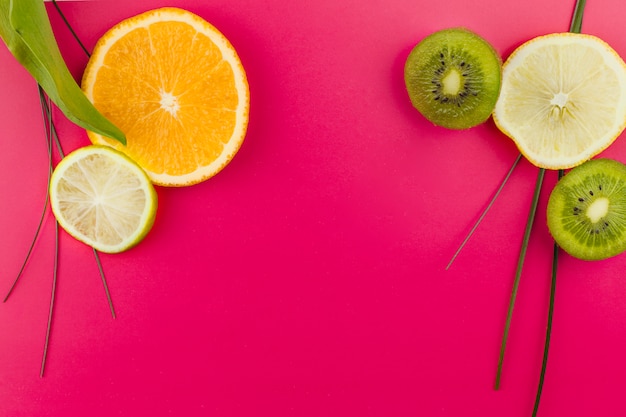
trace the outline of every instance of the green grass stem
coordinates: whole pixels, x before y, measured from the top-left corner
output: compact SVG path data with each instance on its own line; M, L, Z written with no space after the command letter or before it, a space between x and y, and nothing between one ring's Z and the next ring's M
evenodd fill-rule
M549 304L544 349L541 369L532 417L537 417L541 397L545 378L548 360L552 326L554 312L558 264L559 248L555 241L553 248L553 254L551 280ZM559 170L558 178L560 179L563 175L563 170Z
M46 216L49 200L49 190L47 186L44 204L36 230L24 260L17 275L2 302L7 302L14 290L23 274L32 254L43 225L44 220ZM42 112L42 117L44 121L44 126L46 133L46 137L48 137L48 127L51 122L50 114L45 109L45 100L43 90L39 85L38 87L40 96L40 100ZM47 143L49 162L49 167L47 175L48 176L46 184L49 184L50 178L52 171L52 148L51 141L47 139Z
M47 360L47 355L48 351L53 318L57 284L58 270L59 241L59 228L58 221L55 220L55 246L54 261L52 285L48 319L47 323L43 354L42 355L42 361L40 371L40 377L43 378L45 372L45 368Z
M501 377L506 346L509 331L516 297L531 230L535 215L542 182L545 174L545 169L541 168L538 176L532 203L521 249L506 320L496 375L495 390L499 389L501 382ZM542 367L533 416L536 416L542 391L543 384L545 377L552 324L552 318L554 306L554 294L556 282L556 275L558 259L558 249L555 245L555 252L553 260L552 275L552 280L547 330L544 348L544 354ZM583 17L586 0L577 0L575 6L570 26L570 32L576 33L580 33L582 28ZM559 171L559 178L563 175L562 171Z
M554 244L549 304L543 356L541 369L532 417L536 417L538 413L547 367L554 311L557 275L559 250L557 243ZM586 4L586 0L577 0L575 6L570 26L570 32L575 33L581 33L583 20L584 10ZM558 170L558 179L560 180L564 174L564 170Z
M89 57L90 53L76 33L75 31L62 11L56 0L52 0L53 5L66 26L85 54Z
M112 317L115 319L116 315L111 296L102 264L97 250L93 248L93 253L103 286ZM55 0L52 0L53 5L74 38L87 57L92 56L71 25L58 4ZM56 129L53 123L51 123L52 130L54 135L58 150L61 157L65 157L62 150Z
M571 23L569 31L573 33L581 33L585 4L586 6L586 0L577 0L575 6Z
M522 158L522 154L519 154L514 162L508 172L503 179L495 193L481 214L456 251L446 267L446 270L448 270L466 245L485 217L499 196L504 187L508 181L514 170Z
M503 364L508 336L511 324L514 307L528 246L537 208L542 185L545 175L545 169L540 168L537 178L526 226L520 251L511 295L505 325L501 345L500 352L496 374L495 385L497 391L500 387Z

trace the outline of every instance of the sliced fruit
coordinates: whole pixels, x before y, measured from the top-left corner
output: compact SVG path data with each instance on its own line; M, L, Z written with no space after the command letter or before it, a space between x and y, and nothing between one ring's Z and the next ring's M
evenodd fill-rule
M424 117L437 125L452 129L466 129L485 122L492 113L499 93L501 77L501 58L489 43L477 34L464 28L452 28L438 31L426 37L413 48L406 61L404 71L405 85L412 104Z
M626 125L626 65L617 53L604 41L591 35L572 33L555 33L532 39L515 50L503 65L503 77L501 93L494 111L494 120L499 129L512 139L525 157L536 166L549 169L564 169L576 166L598 154L610 145L620 134Z
M50 199L52 210L61 227L78 240L102 252L109 253L116 253L124 251L138 244L149 232L155 220L157 204L157 196L151 181L142 168L124 154L109 147L91 145L77 150L66 156L58 165L51 176L50 189Z
M547 209L547 220L549 229L557 244L568 253L575 257L586 260L598 260L616 256L626 250L626 165L611 159L595 159L586 162L570 171L557 183L550 196Z
M126 146L93 132L87 132L93 143L111 146L125 153L142 166L155 184L167 186L181 186L194 184L210 178L225 167L240 148L247 130L249 110L249 89L245 72L238 56L230 42L213 26L193 13L178 8L162 8L146 12L123 21L104 34L95 47L83 77L82 88L95 107L126 134Z

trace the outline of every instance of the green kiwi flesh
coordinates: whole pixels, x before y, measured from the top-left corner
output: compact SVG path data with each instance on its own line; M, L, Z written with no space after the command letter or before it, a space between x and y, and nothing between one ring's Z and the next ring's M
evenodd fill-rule
M413 48L406 61L404 71L405 85L412 104L424 117L436 125L452 129L468 129L486 121L493 111L500 91L502 61L500 56L488 42L474 32L464 28L452 28L438 31L426 37Z
M549 198L547 209L547 221L550 232L557 243L561 248L574 257L585 260L599 260L609 258L626 251L626 165L611 159L594 159L586 162L572 170L559 180Z

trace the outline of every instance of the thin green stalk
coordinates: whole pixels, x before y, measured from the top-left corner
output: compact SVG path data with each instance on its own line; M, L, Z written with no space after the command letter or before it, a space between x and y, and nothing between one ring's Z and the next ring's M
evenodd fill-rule
M88 57L90 56L90 52L88 50L84 45L65 16L63 12L61 10L58 4L55 0L52 0L52 3L58 13L67 27L70 31L72 35L79 45Z
M33 252L36 243L42 228L47 211L49 199L49 190L46 186L46 193L44 205L35 233L28 250L25 258L17 275L2 302L7 302L7 301L15 288L20 279ZM45 101L43 91L43 89L39 86L40 101L42 109L42 117L44 121L44 127L46 132L46 136L48 136L48 127L51 122L50 114L47 113L44 107ZM52 171L52 148L51 141L48 141L48 146L49 166L47 182L49 185L50 178Z
M538 385L532 417L536 417L538 412L541 397L544 383L548 360L552 326L555 302L556 285L559 249L558 245L555 243L553 247L553 255L551 281L548 315L542 363ZM560 170L558 175L559 179L563 176L563 170Z
M545 174L545 169L540 167L537 179L525 230L516 270L514 282L509 304L501 346L495 381L495 389L498 390L500 386L503 363L508 335L510 328L514 307L524 263L531 232L535 217L542 185Z
M479 217L451 259L445 269L448 270L472 236L497 199L508 180L521 159L523 155L519 154L508 172L502 181L492 198Z
M40 377L44 376L50 337L54 310L56 290L57 283L58 269L59 240L59 226L58 221L55 220L55 244L54 263L51 296L48 319L42 361L40 372Z
M93 251L94 255L101 279L109 307L113 318L117 318L112 301L106 278L98 252L94 248ZM52 0L53 5L66 26L87 57L92 56L88 50L84 45L81 40L55 0ZM53 126L56 139L60 149L59 139ZM63 157L63 152L60 150L60 153Z
M105 292L111 313L114 320L116 315L109 290L108 286L102 266L98 252L95 248L93 251L99 271Z
M540 375L536 397L532 415L532 417L536 417L538 412L547 366L551 336L555 299L558 257L559 247L555 244L554 246L553 261L550 295L546 335L544 346L544 350Z
M50 121L48 125L49 132L47 133L50 137L50 141L54 143L60 158L64 158L65 156L64 152L62 148L54 122L52 119L52 106L48 98L48 100L45 99L45 95L43 99L42 105L45 112L49 115ZM45 94L42 90L40 94Z
M108 305L111 311L111 315L115 320L116 315L105 275L99 255L97 251L93 249L94 256L103 285ZM53 138L57 148L57 151L62 159L65 155L61 146L56 127L53 121L51 120L49 125L52 138ZM51 109L50 105L46 102L44 102L45 108L47 112L51 113Z
M536 417L538 412L541 397L544 383L547 366L551 336L553 318L555 301L556 284L559 248L555 242L553 253L552 273L549 304L544 350L541 369L532 417ZM587 0L577 0L575 6L573 15L570 26L570 32L577 33L581 33L585 5ZM564 171L559 169L558 176L559 181L563 177Z
M108 304L113 318L115 319L116 315L106 278L98 252L94 248L93 251L94 255L99 272L103 285ZM86 55L90 58L91 54L84 45L67 19L56 1L52 0L53 5L72 35ZM63 152L62 152L54 124L51 125L55 136L60 155L63 157Z
M529 238L536 211L541 185L546 171L541 167L538 177L534 195L520 254L507 316L500 352L499 360L496 374L495 389L499 389L500 385L503 362L508 334L510 327L514 305ZM577 0L575 6L573 15L570 26L570 32L579 33L581 32L585 3L586 5L586 0ZM544 351L544 359L547 365L547 350L549 346L553 305L551 305L549 311L549 324ZM542 369L536 403L537 408L545 375L545 369ZM556 263L558 259L555 254L553 266L553 281L555 280L557 264Z
M58 269L59 245L59 224L55 219L55 247L53 277L52 292L45 339L41 368L40 373L40 377L44 376L46 362L54 313L54 307ZM51 173L53 169L52 153L53 141L55 142L60 157L63 158L64 154L58 135L56 128L52 119L52 114L51 103L46 99L44 91L40 87L39 91L46 129L46 135L48 143L49 155L49 172ZM94 254L104 287L108 303L111 310L112 318L116 317L106 279L103 270L97 251L94 248ZM50 176L47 180L49 184Z
M3 303L6 303L16 287L26 268L34 249L34 247L40 234L47 211L48 203L48 195L46 195L46 199L44 205L35 233L28 250L25 258L19 270L17 275L14 280L3 300Z
M41 216L32 241L24 261L3 302L6 302L20 279L31 256L38 237L41 231L49 203L49 188L50 180L53 169L53 140L56 145L58 153L61 158L65 157L52 116L51 104L40 84L38 86L42 115L46 135L49 161L49 165L45 201ZM55 219L55 242L53 276L52 288L48 319L41 366L40 372L40 376L43 377L45 369L52 325L58 273L59 245L59 224ZM93 251L98 269L102 280L107 299L113 319L116 315L98 252L94 249ZM72 34L88 57L90 56L89 52L84 46L60 9L56 1L52 0L53 4Z
M584 9L586 4L586 0L577 0L574 11L569 31L575 33L581 33L584 11Z
M40 378L44 375L53 317L54 309L54 304L58 271L59 245L59 226L55 218L55 246L54 255L53 278L49 311L44 348L40 373ZM39 86L40 101L44 116L44 124L46 128L46 136L49 155L49 171L47 191L47 195L49 198L49 192L50 176L53 170L53 158L52 154L53 142L53 124L51 108L45 95L43 88ZM48 203L48 198L46 204Z

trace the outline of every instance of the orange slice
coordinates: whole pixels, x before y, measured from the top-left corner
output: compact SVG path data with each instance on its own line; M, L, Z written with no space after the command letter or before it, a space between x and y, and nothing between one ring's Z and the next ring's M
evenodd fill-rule
M97 43L83 76L82 89L97 109L126 134L127 146L88 130L89 139L95 144L108 145L126 154L143 168L155 184L166 186L183 186L195 184L212 177L229 163L241 146L247 129L249 110L249 89L245 72L238 56L230 42L212 25L193 13L178 8L162 8L146 12L121 22L105 33Z

